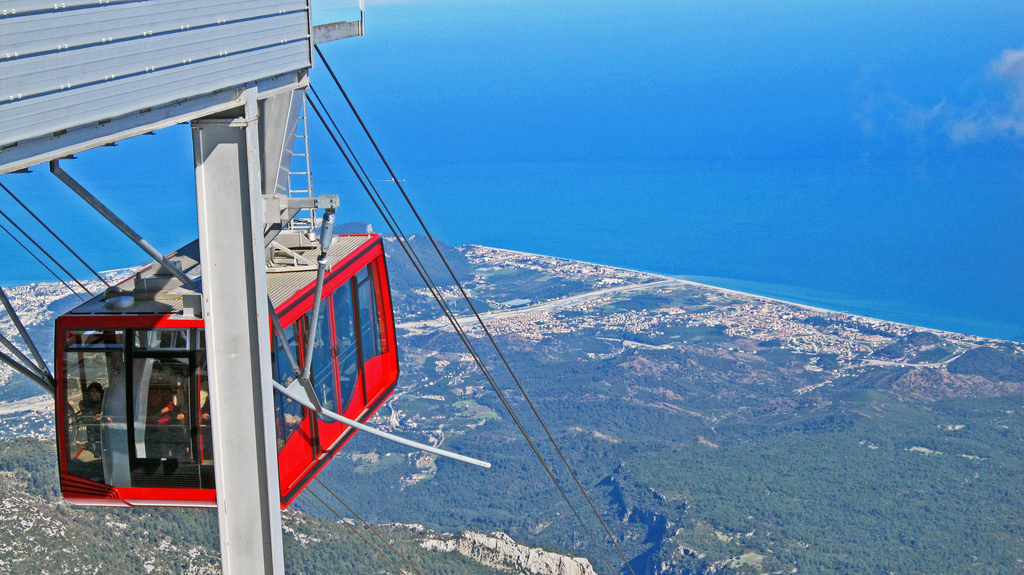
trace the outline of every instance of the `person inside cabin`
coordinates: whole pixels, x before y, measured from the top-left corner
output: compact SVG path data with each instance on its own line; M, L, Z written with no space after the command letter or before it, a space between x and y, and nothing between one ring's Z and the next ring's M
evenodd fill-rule
M90 382L86 389L86 393L79 405L79 414L81 418L81 423L85 426L87 439L86 449L98 457L100 453L101 419L103 394L104 390L101 384L97 382Z
M161 386L151 388L148 399L149 400L147 414L149 421L158 425L166 425L171 421L172 415L176 408L174 400L174 395L171 389Z
M209 392L204 389L199 390L200 420L200 424L209 424L210 416L210 412L208 403L209 397ZM183 422L186 418L184 413L178 413L177 418L178 422Z
M199 390L198 396L200 417L199 415L199 430L201 463L211 460L212 450L212 430L210 426L210 418L209 391L204 387ZM183 413L178 413L177 420L184 425L189 425L185 420L187 416Z
M165 374L154 375L148 395L146 442L146 453L148 458L169 459L176 459L181 448L182 438L176 425L170 425L172 421L177 422L177 408L173 384Z

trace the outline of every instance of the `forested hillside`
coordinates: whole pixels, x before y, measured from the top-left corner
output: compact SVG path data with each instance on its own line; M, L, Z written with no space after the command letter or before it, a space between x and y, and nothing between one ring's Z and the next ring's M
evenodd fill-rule
M52 445L28 438L0 441L0 574L78 573L126 574L151 573L210 575L221 573L216 510L206 509L140 508L88 508L69 506L59 498ZM540 575L587 575L589 564L585 561L519 545L502 534L461 533L454 535L434 532L417 525L378 525L366 527L348 517L345 521L320 520L301 512L284 511L285 572L295 574L324 573L426 573L446 575L486 575L512 570ZM319 488L316 493L336 510L344 508L326 491ZM306 494L306 501L328 512L316 499ZM375 537L378 532L387 542Z

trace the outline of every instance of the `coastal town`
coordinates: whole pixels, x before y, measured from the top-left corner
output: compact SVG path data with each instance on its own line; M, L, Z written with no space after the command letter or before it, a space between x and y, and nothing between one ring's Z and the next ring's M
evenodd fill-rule
M654 274L481 246L463 246L462 250L474 269L469 293L491 307L480 314L492 335L520 352L549 359L603 362L610 366L632 365L668 377L690 378L682 364L704 357L727 361L715 369L727 388L741 381L729 382L729 369L744 381L761 378L785 382L774 402L798 397L816 400L836 379L861 377L867 370L927 370L938 378L925 393L912 375L918 396L942 397L953 378L946 368L967 351L983 347L1003 349L1012 354L1024 353L1021 344L933 330L785 302ZM473 429L499 417L499 413L479 403L491 393L471 355L458 350L432 348L432 335L454 331L446 317L406 321L397 325L403 356L403 379L381 413L387 430L419 433L430 440L457 432L456 428ZM686 398L671 390L675 382L667 380L655 388L632 387L634 393L642 391L661 398L644 401L632 395L626 400L677 413L699 416ZM473 341L486 346L486 339L474 315L459 315L455 320ZM559 280L563 289L556 297L538 298L536 294ZM509 294L508 283L514 281L518 291ZM658 364L676 366L666 372ZM769 371L772 364L786 374Z
M589 359L608 359L632 349L686 349L711 345L739 358L752 357L779 348L804 358L803 370L826 373L831 378L858 372L867 366L941 368L971 349L995 342L978 336L950 333L800 305L655 274L560 258L468 244L460 248L475 274L466 284L471 295L486 302L491 310L480 313L492 335L540 344L555 337L584 333L605 344L605 349L586 353ZM34 335L52 330L53 317L78 302L60 283L41 283L7 289L10 297ZM0 437L53 437L52 401L45 397L6 397L0 404ZM461 353L439 355L432 376L440 375L457 399L469 399L484 392L480 385L464 385L474 369L470 355ZM413 397L443 400L445 396L430 392L434 379L403 368L407 375L399 385L400 391L388 402L392 407ZM452 329L444 317L398 323L400 349L404 338ZM460 316L458 322L472 338L484 336L473 316ZM415 418L401 425L397 419L401 410L393 409L385 425L391 429L417 427ZM0 333L17 342L15 329L7 317L0 321ZM133 268L108 272L108 282L123 279L138 270ZM13 375L9 367L0 366L0 391ZM1015 353L1024 353L1020 343L997 342ZM94 279L86 285L96 292L104 286ZM915 337L921 341L911 346L899 344ZM793 391L801 395L810 390L806 386ZM446 297L456 296L456 290L447 289ZM38 338L48 346L52 336Z
M673 347L691 343L686 337L665 335L679 328L716 328L733 341L728 347L737 352L757 353L757 348L766 343L812 356L830 355L844 368L875 364L933 367L952 361L963 352L991 341L977 336L940 331L780 301L665 276L545 256L479 246L467 246L462 249L475 268L474 293L486 298L489 279L502 270L532 270L550 278L585 280L579 292L568 292L564 296L535 302L525 295L510 301L488 300L494 310L483 314L492 335L512 335L537 342L551 336L589 330L618 333L623 346ZM912 356L878 352L916 333L931 334ZM409 334L448 326L446 321L438 319L400 325ZM616 304L648 295L655 304L619 309ZM476 328L467 316L458 320L471 332ZM812 360L807 369L817 370ZM1022 345L1009 343L1022 352ZM671 303L680 300L696 303Z

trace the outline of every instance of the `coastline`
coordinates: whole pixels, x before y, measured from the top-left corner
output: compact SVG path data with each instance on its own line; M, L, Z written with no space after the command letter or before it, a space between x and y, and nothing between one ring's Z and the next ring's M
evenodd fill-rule
M538 258L549 258L576 262L589 265L643 274L663 280L669 280L741 297L752 298L788 305L819 313L843 315L886 323L935 333L975 338L980 341L1011 341L1019 343L1017 340L926 326L914 323L859 313L848 310L842 310L794 301L773 295L741 290L690 279L697 276L679 276L586 261L559 256L535 253L478 244L464 244L460 247L475 246ZM744 280L732 280L728 278L704 278L700 279L722 280L726 282L757 283ZM778 286L795 289L791 286Z

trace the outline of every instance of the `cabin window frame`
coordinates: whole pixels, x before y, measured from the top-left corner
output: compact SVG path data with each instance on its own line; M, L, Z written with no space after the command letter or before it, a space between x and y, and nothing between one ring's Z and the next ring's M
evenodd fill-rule
M131 337L125 337L126 379L126 401L129 468L133 487L153 487L149 484L151 476L161 474L158 487L167 487L171 476L181 481L180 487L205 488L201 471L200 408L198 404L200 383L198 375L199 363L199 346L198 328L170 328L130 329ZM186 380L179 383L185 387L177 396L180 403L168 416L168 421L154 424L147 421L141 427L146 437L136 437L141 423L136 418L138 395L136 370L136 360L186 360ZM184 347L179 346L137 347L138 332L173 332L186 330L186 341ZM179 435L179 430L185 441L178 442L177 450L166 457L149 457L149 433L162 432L166 435ZM146 409L150 409L152 381L148 383ZM184 407L186 416L180 425L176 423L176 417ZM147 452L145 457L139 457L138 445L144 445Z
M161 488L167 486L156 480L148 480L160 466L172 470L161 479L171 476L176 480L185 476L185 467L196 466L195 474L175 486L214 490L212 430L208 421L204 428L202 417L204 412L209 413L209 389L204 406L202 395L206 381L205 348L200 327L147 327L143 328L76 326L61 331L64 341L61 373L65 416L68 424L64 439L64 465L67 473L114 488ZM137 438L140 422L136 422L137 401L136 360L184 359L185 369L179 402L188 407L172 414L185 413L185 418L179 424L186 439L188 456L159 458L139 457ZM105 351L108 356L107 365L108 375L99 415L101 420L97 445L103 452L97 458L103 474L82 474L83 467L74 461L83 451L74 449L83 427L70 424L72 418L81 417L81 408L75 411L72 394L82 398L90 378L84 378L82 353ZM185 344L167 347L136 346L139 335L145 332L184 333ZM71 340L88 333L105 333L121 339L119 344L89 345ZM116 376L110 359L112 354L119 357L113 363L119 363ZM150 426L148 422L142 422L141 432L145 434ZM118 377L120 381L113 385L111 377ZM76 377L70 373L75 369L80 371Z
M82 328L65 330L61 335L64 340L61 377L64 396L58 399L64 403L63 415L65 420L63 465L68 474L115 487L109 468L109 460L120 456L127 457L127 443L123 444L125 452L112 451L115 444L120 446L121 442L102 439L110 434L118 435L118 425L127 423L126 412L117 410L117 395L124 392L126 384L126 358L124 342L128 336L125 329L97 328ZM84 404L91 380L101 384L102 390L97 412L86 414ZM101 378L87 371L86 362L96 362L101 354L103 358L105 377ZM104 338L113 337L114 343L86 343L85 335L102 333ZM91 461L81 461L79 457L87 451L95 456ZM84 416L96 416L96 424L86 422ZM130 482L122 479L115 483L128 483L124 487L130 486ZM80 435L85 432L85 443L80 442ZM78 410L73 403L76 396L78 400ZM71 376L72 369L77 369L77 375ZM78 385L71 384L71 379L77 379ZM96 357L87 358L86 354L95 354ZM72 344L72 337L79 339Z

